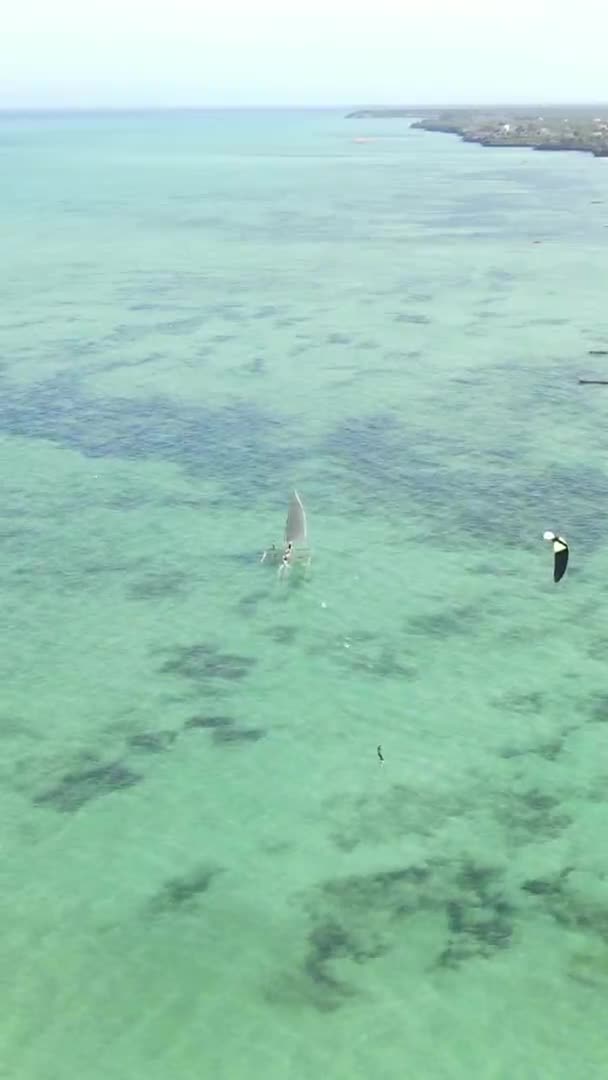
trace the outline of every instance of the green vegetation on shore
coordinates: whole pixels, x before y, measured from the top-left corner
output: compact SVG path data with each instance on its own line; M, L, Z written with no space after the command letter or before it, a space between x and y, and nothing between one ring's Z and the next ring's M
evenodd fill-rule
M591 153L598 157L608 157L608 108L604 106L560 106L525 108L439 110L406 108L369 109L352 112L347 118L360 119L414 118L411 126L422 130L458 134L464 141L478 143L484 146L511 147L528 147L544 151L573 150Z

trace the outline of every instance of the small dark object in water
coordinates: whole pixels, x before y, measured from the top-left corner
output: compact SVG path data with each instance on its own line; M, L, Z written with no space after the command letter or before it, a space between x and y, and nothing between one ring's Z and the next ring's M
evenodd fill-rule
M608 356L608 349L588 349L588 355L593 356Z
M384 761L384 757L383 757L381 745L377 745L377 755L379 759L379 760L382 764Z
M596 385L608 385L608 380L593 379L589 379L579 378L578 382L580 386L581 385L585 385L589 384Z
M195 715L187 720L183 725L184 729L225 729L231 727L234 723L233 719L229 717L220 715L211 716L201 715Z

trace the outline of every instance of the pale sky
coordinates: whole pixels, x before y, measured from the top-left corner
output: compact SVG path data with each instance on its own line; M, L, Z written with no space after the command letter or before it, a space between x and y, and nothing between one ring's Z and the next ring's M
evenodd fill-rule
M447 103L608 102L608 0L484 0L225 0L5 0L0 21L0 108L79 107L318 105L369 103Z

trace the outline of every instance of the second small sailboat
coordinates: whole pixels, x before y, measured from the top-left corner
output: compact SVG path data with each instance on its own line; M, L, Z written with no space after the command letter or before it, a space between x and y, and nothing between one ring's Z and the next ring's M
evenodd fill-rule
M308 534L306 513L301 498L295 489L290 500L284 534L284 543L282 551L274 545L263 553L261 562L268 560L274 564L279 563L279 574L284 574L295 562L302 563L308 566L311 560L310 552L307 546Z

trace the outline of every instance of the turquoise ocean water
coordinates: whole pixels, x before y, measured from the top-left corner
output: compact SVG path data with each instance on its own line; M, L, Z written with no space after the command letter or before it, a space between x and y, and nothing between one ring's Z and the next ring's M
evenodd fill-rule
M605 1002L608 985L607 389L577 384L578 376L608 377L607 324L608 164L585 156L484 149L394 122L345 121L339 112L194 113L4 116L0 121L1 328L0 374L2 639L0 733L0 1076L9 1080L369 1080L590 1080L608 1075ZM307 508L313 557L310 573L283 581L259 558L264 546L281 540L289 492L296 486ZM571 568L555 587L544 528L561 530L571 543Z

